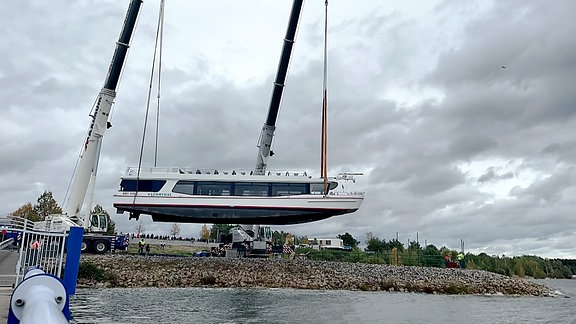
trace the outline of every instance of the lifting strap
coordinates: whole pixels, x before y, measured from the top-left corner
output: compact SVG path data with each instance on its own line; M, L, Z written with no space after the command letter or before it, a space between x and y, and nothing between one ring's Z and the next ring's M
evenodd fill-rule
M324 194L327 195L328 193L327 165L327 36L328 4L328 0L325 0L325 12L324 35L324 46L323 69L323 92L322 115L322 124L321 147L321 176L324 180Z
M134 196L133 203L134 205L138 192L140 171L142 164L148 119L151 102L151 98L154 81L154 77L157 76L157 99L156 122L155 143L154 162L154 166L157 167L158 145L159 127L160 105L161 78L163 33L164 19L164 6L165 0L161 0L160 5L155 43L150 78L146 108L139 158L136 185L136 192ZM158 71L155 75L156 67L158 67Z

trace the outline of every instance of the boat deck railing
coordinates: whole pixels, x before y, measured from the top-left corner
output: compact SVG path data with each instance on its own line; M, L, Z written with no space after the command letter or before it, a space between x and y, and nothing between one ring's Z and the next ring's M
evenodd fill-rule
M355 191L339 191L341 192L335 191L330 191L328 195L331 196L364 196L365 194L365 192Z
M145 174L181 174L216 175L236 175L241 176L252 175L256 176L253 170L229 170L207 169L180 168L176 167L141 167L140 169L137 167L127 167L125 174L127 176L137 176L140 170L140 175ZM294 177L310 177L307 171L279 170L271 170L266 172L263 176Z

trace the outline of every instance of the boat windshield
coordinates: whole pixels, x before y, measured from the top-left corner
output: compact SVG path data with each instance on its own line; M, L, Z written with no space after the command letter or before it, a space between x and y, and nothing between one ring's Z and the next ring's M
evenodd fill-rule
M167 180L144 180L126 179L122 179L120 186L120 191L129 191L152 192L159 192L165 184Z

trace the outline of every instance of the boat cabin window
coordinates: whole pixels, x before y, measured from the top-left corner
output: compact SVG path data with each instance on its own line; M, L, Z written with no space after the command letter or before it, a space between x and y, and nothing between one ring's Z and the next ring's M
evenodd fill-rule
M194 182L192 181L178 181L172 190L172 192L186 194L193 195L194 193Z
M322 183L316 183L311 185L311 192L314 194L323 194L324 192L324 184ZM330 181L332 182L328 182L328 189L329 191L335 189L338 185L338 183L334 181Z
M271 195L274 196L297 195L302 194L310 194L310 188L309 184L295 183L272 183L272 188Z
M182 180L177 182L172 191L172 192L190 195L221 196L256 196L260 197L275 196L282 196L306 194L310 194L310 184L306 183L290 183L246 182L229 182L207 181L188 181Z
M222 196L230 196L232 191L232 183L224 182L197 182L197 190L196 195Z
M151 192L159 192L166 182L166 180L142 180L122 179L120 186L120 191L130 191Z
M247 182L245 183L235 183L234 188L234 196L269 196L269 183L251 183Z

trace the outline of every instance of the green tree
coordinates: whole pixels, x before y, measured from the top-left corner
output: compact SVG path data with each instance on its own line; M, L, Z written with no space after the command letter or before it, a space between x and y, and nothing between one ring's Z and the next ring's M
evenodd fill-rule
M550 271L550 273L548 273L548 277L552 278L561 279L569 279L573 276L569 268L564 265L560 260L554 259L556 260L546 260L549 265Z
M403 243L396 239L392 239L394 240L390 240L387 245L389 247L387 248L391 250L395 248L399 251L399 252L404 251L404 247Z
M285 241L285 239L288 233L286 233L283 231L278 232L280 231L275 230L272 234L272 240L275 246L276 245L284 245Z
M34 207L29 201L28 203L22 206L18 209L15 211L11 213L11 215L22 218L27 219L34 222L39 221L41 220L40 216L39 216L34 208Z
M408 250L415 251L417 251L421 249L419 242L414 241L410 241L409 243Z
M427 266L440 267L444 266L443 256L436 246L431 244L432 245L427 245L423 250L421 260L423 266Z
M225 235L229 234L231 228L236 226L238 225L222 224L213 224L213 225L210 230L210 239L214 239L214 240L218 241L221 239L217 236L219 235Z
M494 272L496 267L496 265L495 258L493 258L489 256L485 253L480 253L479 255L475 256L471 255L467 256L468 269L470 266L471 261L476 265L478 269L485 270L490 272Z
M62 209L58 205L56 201L53 197L52 191L46 191L38 198L37 203L34 207L34 210L40 218L40 220L44 220L46 216L53 214L62 214Z
M401 255L403 260L404 265L413 266L420 265L421 261L421 248L419 243L415 241L410 241L409 244L408 248L405 249Z
M343 240L343 243L345 246L349 246L353 248L357 247L360 242L353 238L353 236L347 232L344 234L342 234L338 235L338 238Z
M522 258L514 258L513 261L514 265L512 269L512 273L510 274L523 278L525 275L525 271L523 263L524 263Z
M471 260L466 262L466 268L470 270L478 270L480 269L475 263L473 259ZM468 254L467 257L468 259L468 256L471 254Z
M574 259L559 259L561 263L565 266L571 271L572 275L576 275L576 260Z
M377 236L374 236L372 232L367 232L369 233L366 233L367 238L366 241L367 246L366 249L370 251L382 252L384 249L384 242L380 240Z

